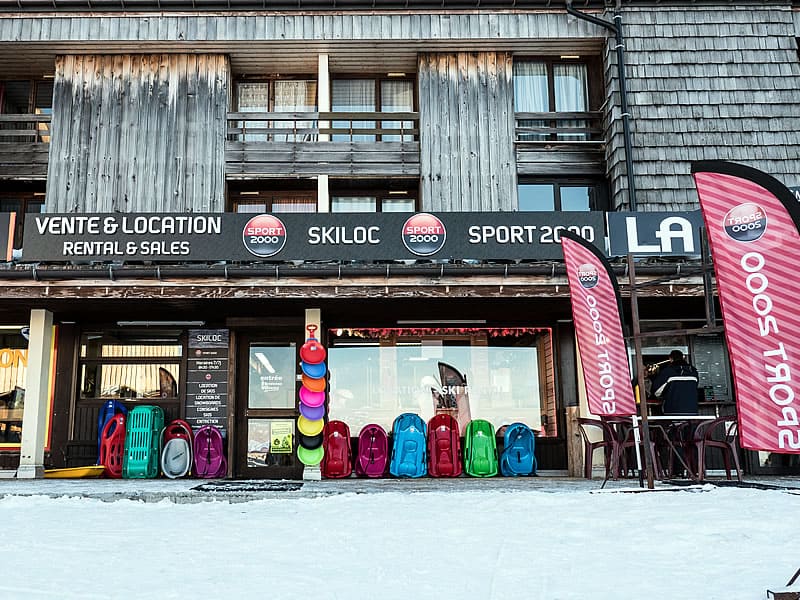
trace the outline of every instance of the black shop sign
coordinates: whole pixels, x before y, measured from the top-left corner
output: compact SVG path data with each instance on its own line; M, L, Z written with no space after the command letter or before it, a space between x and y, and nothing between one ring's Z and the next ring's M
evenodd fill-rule
M407 214L395 213L305 214L255 215L229 213L213 214L26 214L22 260L26 262L123 261L195 262L229 261L352 260L362 261L424 259L450 260L561 259L560 231L571 231L593 243L604 252L604 212L452 212Z
M207 425L217 426L225 436L228 412L229 334L228 329L193 329L189 331L188 349L185 416L188 423L195 429Z

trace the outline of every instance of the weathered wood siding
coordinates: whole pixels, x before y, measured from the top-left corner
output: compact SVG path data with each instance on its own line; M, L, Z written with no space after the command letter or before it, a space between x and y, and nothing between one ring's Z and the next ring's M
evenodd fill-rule
M73 56L58 57L56 64L51 142L47 185L46 208L48 212L112 212L184 211L215 212L224 211L224 148L228 99L228 63L223 55L119 55Z
M422 209L433 211L511 211L516 205L516 162L514 148L512 61L510 53L479 52L481 53L420 54L418 70L420 114L420 161Z
M626 8L623 13L629 98L631 110L637 195L640 210L669 210L697 208L696 191L689 171L693 160L720 159L735 161L764 170L791 186L800 185L800 103L798 99L800 80L796 35L800 18L794 16L787 1L786 6L711 6ZM622 129L616 94L607 118L610 140L606 154L614 206L627 205ZM606 50L607 80L613 80L609 92L616 89L617 68L612 44Z

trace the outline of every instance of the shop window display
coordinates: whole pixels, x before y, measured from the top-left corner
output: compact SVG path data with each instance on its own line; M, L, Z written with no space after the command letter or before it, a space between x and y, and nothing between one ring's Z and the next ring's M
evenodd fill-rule
M21 443L22 424L25 394L25 386L28 356L27 339L22 335L23 327L12 326L0 328L0 447L7 446L17 446Z
M347 423L353 431L359 431L365 424L376 423L389 430L397 416L403 413L417 413L426 423L436 414L450 414L457 420L462 434L469 420L485 419L497 429L515 422L524 422L540 436L557 436L551 330L544 328L390 328L331 329L329 356L330 374L330 417Z
M178 397L180 364L182 353L182 345L175 334L162 336L153 335L143 336L118 332L84 333L81 344L80 395L81 399L123 399L132 401L157 398L174 398Z

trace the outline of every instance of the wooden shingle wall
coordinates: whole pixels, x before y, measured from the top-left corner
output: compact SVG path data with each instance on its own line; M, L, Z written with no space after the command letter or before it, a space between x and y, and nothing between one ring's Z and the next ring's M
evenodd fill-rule
M420 165L422 209L428 211L509 211L514 208L516 196L516 162L514 150L512 59L509 53L480 52L447 54L420 54L418 70L420 115Z
M47 212L184 212L220 212L224 210L224 147L228 98L228 63L223 55L70 55L57 58L46 202Z
M800 185L800 64L798 60L795 21L800 22L786 4L786 8L749 5L626 8L623 12L628 85L632 124L637 195L640 210L684 210L698 207L690 169L690 161L712 159L735 161L766 171L787 185ZM614 206L626 203L622 130L617 99L607 121L611 143L607 147L607 164ZM606 46L607 82L617 78L613 45ZM617 89L615 80L609 89Z

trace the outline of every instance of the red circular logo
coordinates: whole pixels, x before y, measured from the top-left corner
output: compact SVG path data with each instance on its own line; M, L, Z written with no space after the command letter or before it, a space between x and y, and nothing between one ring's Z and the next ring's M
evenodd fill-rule
M286 229L282 221L273 215L261 214L250 219L243 228L243 242L247 251L256 256L262 258L273 256L282 250L286 241Z
M427 213L418 213L407 219L402 228L402 237L405 247L412 253L419 256L431 256L443 248L446 238L446 230L444 224L434 215Z
M755 203L749 202L740 205L730 210L724 218L723 226L726 234L731 238L737 241L744 242L750 242L758 240L765 232L767 225L767 218L766 213L761 206Z

